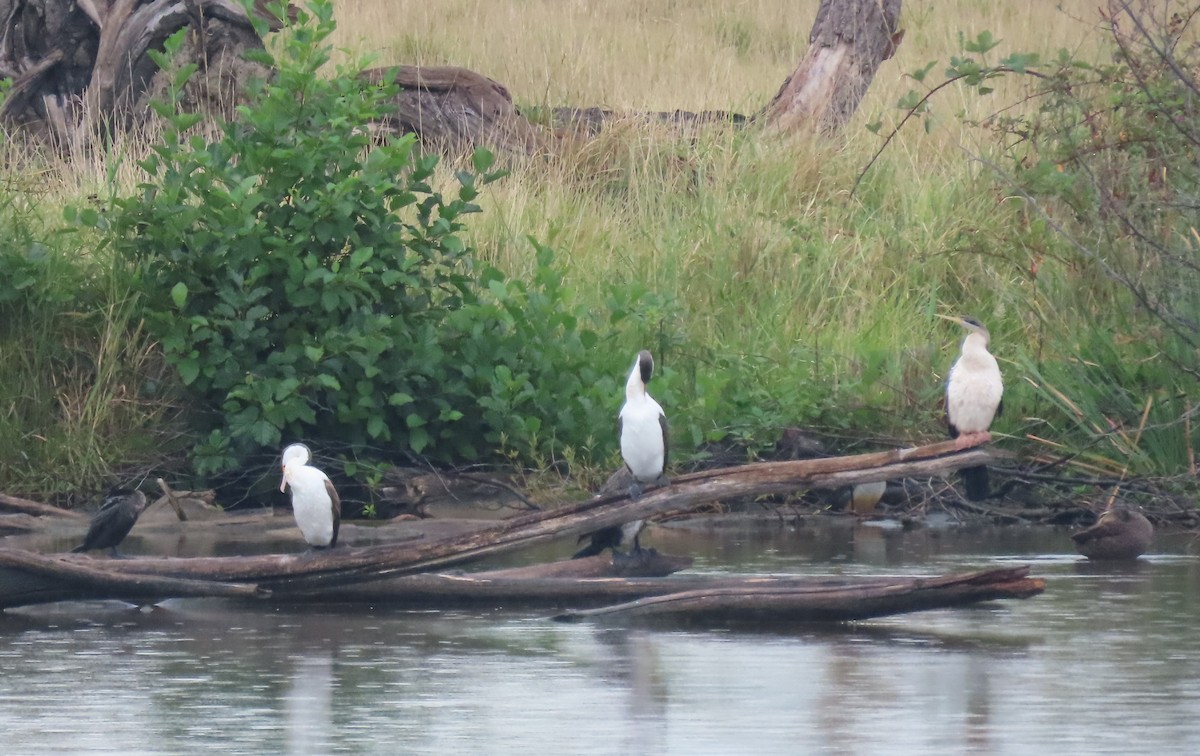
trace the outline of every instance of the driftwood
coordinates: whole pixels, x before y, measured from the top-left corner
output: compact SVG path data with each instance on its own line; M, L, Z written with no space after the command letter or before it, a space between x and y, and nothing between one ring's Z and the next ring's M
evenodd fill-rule
M567 612L554 618L563 621L618 616L622 618L673 617L711 622L724 620L745 621L763 620L805 622L852 621L900 613L951 607L1004 598L1028 598L1044 591L1044 580L1027 577L1029 568L1021 566L930 578L871 579L854 583L816 584L787 580L760 585L706 587L651 597L602 608Z
M563 538L663 512L716 500L784 493L811 487L838 487L856 483L938 473L988 461L990 453L979 449L959 449L954 441L921 447L845 457L755 464L678 476L671 486L652 490L634 501L620 494L597 497L553 510L522 515L467 534L423 542L410 542L301 554L180 559L142 558L100 561L74 555L36 556L0 549L0 568L7 572L0 586L20 585L19 573L30 573L37 587L0 595L0 607L57 600L77 594L77 579L58 572L83 559L93 569L113 576L114 582L108 594L102 582L88 584L95 597L128 595L127 577L148 575L192 581L211 581L215 588L226 583L252 585L276 598L297 599L319 595L351 585L441 569L559 538ZM159 598L176 595L166 589Z
M21 498L0 493L0 511L30 515L82 520L88 517L78 512L36 502Z

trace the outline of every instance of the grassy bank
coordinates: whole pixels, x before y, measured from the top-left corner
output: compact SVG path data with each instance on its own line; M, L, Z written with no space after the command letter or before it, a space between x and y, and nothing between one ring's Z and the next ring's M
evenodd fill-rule
M958 35L988 30L1003 42L992 57L1012 51L1096 53L1103 45L1085 1L1032 7L964 1L906 3L902 25L908 32L896 58L884 64L855 120L840 138L770 140L751 132L714 131L687 142L657 127L619 123L588 146L554 160L517 163L508 178L485 187L463 235L479 259L520 281L539 273L532 237L555 250L564 302L591 316L605 348L589 357L616 387L638 348L651 347L664 370L655 393L669 413L682 460L720 444L764 448L787 426L816 427L840 438L913 442L942 436L939 395L962 335L934 317L935 313L971 313L987 324L1006 379L1006 414L995 426L1005 446L1028 456L1070 455L1077 470L1106 477L1187 475L1195 432L1182 419L1191 411L1196 382L1161 358L1162 343L1145 335L1162 326L1139 311L1131 295L1076 252L1030 203L973 156L1001 161L994 136L967 123L1020 101L1026 81L1007 76L987 98L954 86L938 96L928 131L915 124L901 131L851 198L850 188L881 142L865 125L881 119L884 133L901 118L894 102L914 85L905 73L960 52ZM26 314L1 326L3 385L17 387L0 410L0 490L38 495L89 488L166 463L185 470L188 439L174 380L129 306L119 264L91 248L92 230L60 234L63 207L88 205L88 195L130 191L140 178L128 155L146 150L136 141L113 152L78 160L12 158L15 174L37 186L38 202L8 208L3 223L27 236L10 260L33 259L24 251L43 248L58 271L38 279L52 284L1 305ZM801 56L817 3L751 2L614 2L600 15L583 3L371 1L339 4L336 43L351 53L377 53L379 63L452 64L471 68L504 83L520 106L596 105L644 110L757 110L770 98ZM585 442L540 448L520 463L544 466L566 457L581 476L614 462L615 441L606 426ZM595 416L615 414L621 397L614 390L610 407Z

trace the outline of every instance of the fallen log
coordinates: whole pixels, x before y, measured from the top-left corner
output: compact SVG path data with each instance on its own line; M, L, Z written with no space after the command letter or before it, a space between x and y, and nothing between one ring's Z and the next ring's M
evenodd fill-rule
M280 598L298 598L340 586L436 570L672 510L727 499L787 493L806 488L835 488L856 483L933 474L989 461L990 453L979 449L960 449L953 440L925 446L852 456L754 464L678 476L670 486L656 489L633 501L623 494L601 496L550 510L526 514L466 534L422 542L402 542L355 549L337 549L293 555L273 555L177 559L148 557L116 560L92 560L85 556L65 555L41 557L37 570L43 575L53 577L58 565L87 560L93 567L115 577L135 574L256 585ZM37 602L33 596L0 596L0 608ZM0 566L29 570L30 562L14 565L7 550L0 549ZM43 600L56 601L51 590Z
M0 511L11 512L39 516L46 516L80 520L88 519L88 516L82 513L32 501L18 497L0 493Z
M708 587L649 597L602 608L568 611L553 617L560 622L601 618L679 618L708 623L733 622L843 622L925 610L954 607L998 599L1031 597L1045 591L1044 579L1027 577L1030 567L1021 566L930 578L899 578L890 582L874 581L856 585L797 585L788 583L741 587Z
M74 599L89 599L104 598L124 600L133 603L152 603L166 597L219 597L258 598L267 595L264 591L253 585L197 579L188 579L141 573L123 574L75 560L56 560L52 570L46 570L47 557L36 553L4 548L0 563L0 608Z
M175 597L217 597L286 601L388 604L395 607L575 608L554 617L566 622L611 615L622 617L679 617L706 622L844 621L957 606L998 599L1030 597L1044 591L1044 580L1027 578L1029 567L1004 568L931 578L894 577L847 577L831 578L698 575L662 577L612 577L613 572L631 574L678 570L691 562L685 558L656 556L625 568L602 556L525 567L466 574L419 574L311 592L303 595L272 593L256 586L140 575L113 577L101 570L81 565L55 566L53 576L13 570L20 566L37 573L48 557L11 551L0 554L0 592L6 607L67 600L107 598L142 604L157 602L164 592Z
M505 575L501 571L467 574L422 574L354 586L306 597L304 601L359 601L407 607L512 607L569 608L554 619L572 621L612 614L679 615L712 622L735 618L754 622L789 621L843 621L970 604L988 600L1030 597L1044 591L1044 580L1027 578L1028 566L932 578L894 577L858 577L816 578L800 576L674 575L667 577L558 577Z

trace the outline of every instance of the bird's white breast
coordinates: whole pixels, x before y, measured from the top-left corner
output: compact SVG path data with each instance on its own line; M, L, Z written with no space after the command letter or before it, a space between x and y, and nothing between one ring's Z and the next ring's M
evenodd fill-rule
M994 418L1002 397L1003 385L999 367L994 357L984 349L965 353L952 368L948 382L946 395L948 419L960 433L974 433L988 430Z
M286 481L291 488L294 517L306 541L313 546L328 546L333 537L333 520L332 501L326 489L327 476L318 469L310 466L289 466L285 472Z
M638 397L627 400L620 413L621 423L621 433L620 444L622 456L635 478L644 482L656 481L664 471L665 443L659 419L665 415L659 404L645 393Z

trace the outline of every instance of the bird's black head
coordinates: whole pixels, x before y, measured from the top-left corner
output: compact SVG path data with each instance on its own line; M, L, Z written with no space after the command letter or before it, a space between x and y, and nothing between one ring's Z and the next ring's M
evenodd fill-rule
M638 362L641 380L645 384L649 383L652 378L654 365L652 356L650 350L641 350L638 356Z
M969 326L977 328L985 328L980 321L973 317L967 316L962 318L963 323Z

